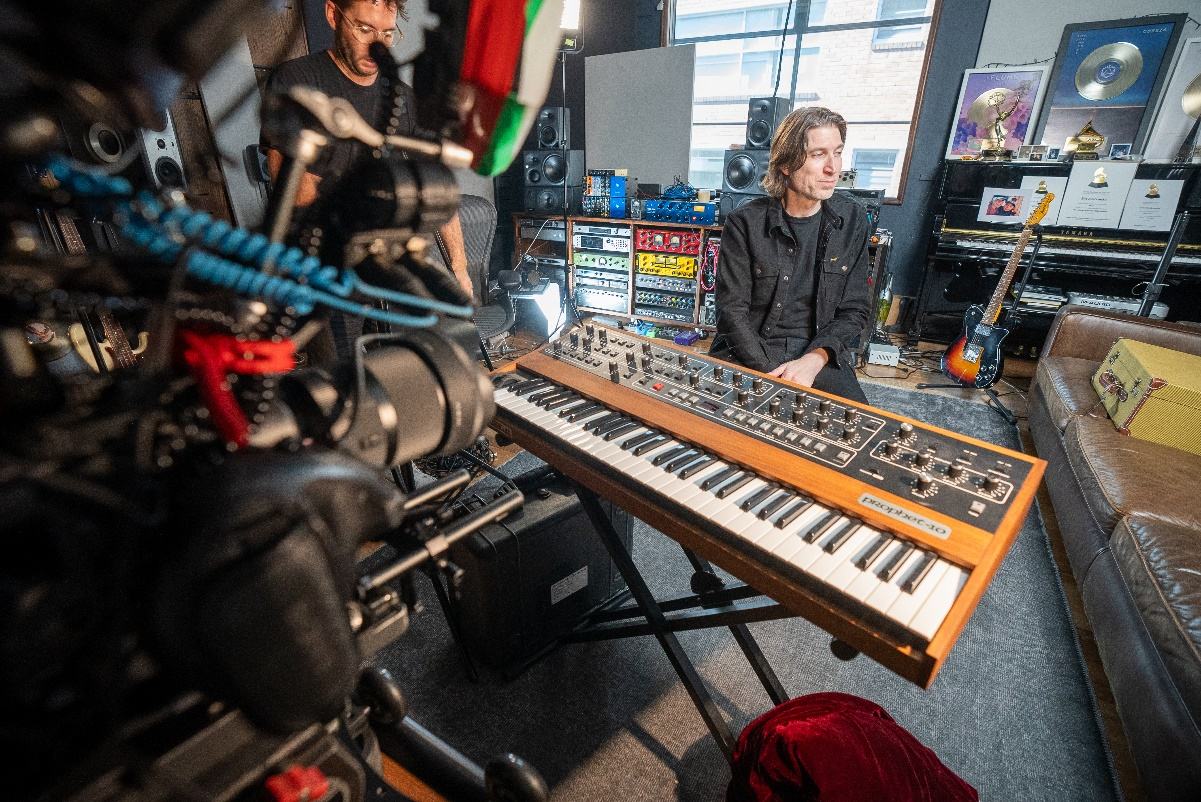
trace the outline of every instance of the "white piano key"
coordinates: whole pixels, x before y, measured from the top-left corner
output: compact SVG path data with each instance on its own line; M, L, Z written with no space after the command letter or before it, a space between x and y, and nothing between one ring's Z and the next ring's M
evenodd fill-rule
M909 621L913 618L921 607L932 594L937 585L950 566L948 562L936 558L930 569L922 581L912 593L901 592L885 613L887 617L904 626L908 626Z
M853 564L856 558L862 550L876 541L880 533L872 528L865 526L860 526L858 531L866 536L855 546L856 536L852 536L835 554L841 553L842 559L835 569L826 576L825 581L833 587L845 592L854 581L865 573Z
M874 536L874 532L845 517L837 526L837 530L833 529L829 534L821 538L812 545L818 547L820 554L818 558L806 566L806 573L815 578L825 580L844 562L848 563L853 559L852 555L868 543ZM856 527L857 531L833 553L826 552L822 547L825 541L836 532L847 526Z
M889 581L883 583L864 600L866 604L880 612L886 614L888 610L901 594L901 585L912 569L921 558L922 552L918 549L913 549L902 562ZM897 545L892 549L887 550L881 560L886 560L891 557L894 549L903 549L908 546L904 542L898 541ZM877 564L882 565L883 561Z
M879 588L884 584L878 574L878 569L898 545L902 545L894 538L881 551L871 563L862 570L857 569L858 574L854 580L845 587L845 592L851 597L864 602Z
M969 572L957 565L948 564L947 570L932 592L908 624L908 629L928 640L932 639L946 617L968 578Z

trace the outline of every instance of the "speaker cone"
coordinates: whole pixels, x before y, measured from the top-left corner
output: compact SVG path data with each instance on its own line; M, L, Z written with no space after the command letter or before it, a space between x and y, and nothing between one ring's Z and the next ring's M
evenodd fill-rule
M184 188L183 174L180 165L173 159L166 157L161 157L156 161L154 169L155 177L161 186L168 188Z
M748 145L758 148L768 147L771 136L771 127L767 122L761 119L756 119L751 123L748 133Z
M538 143L541 148L550 148L558 145L558 140L556 130L553 124L544 124L538 128Z
M112 164L118 162L124 154L126 147L122 135L112 127L102 122L95 122L88 129L86 145L89 155L97 162L103 164Z
M561 155L556 152L545 157L542 163L542 171L548 183L557 184L564 182L566 170L564 161Z
M725 174L726 181L731 188L737 191L745 190L753 187L757 173L755 160L745 154L740 154L730 159L726 167Z

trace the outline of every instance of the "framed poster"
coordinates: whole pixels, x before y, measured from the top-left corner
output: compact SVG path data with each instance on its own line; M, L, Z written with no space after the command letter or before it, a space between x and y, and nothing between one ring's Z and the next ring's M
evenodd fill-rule
M1065 26L1051 76L1048 107L1040 119L1037 142L1059 148L1089 122L1111 143L1131 143L1133 152L1141 152L1150 127L1149 110L1154 109L1167 73L1167 65L1187 18L1183 13L1078 24Z
M946 153L946 159L966 155L980 155L980 140L991 137L993 124L998 117L1002 117L1001 125L1005 135L1005 147L1013 151L1033 142L1034 120L1041 105L1047 85L1048 67L1038 65L1016 69L970 69L965 71L956 108L957 114Z
M1201 37L1187 39L1181 47L1154 120L1144 153L1147 159L1172 159L1176 157L1185 138L1192 129L1195 119L1186 112L1186 107L1193 98L1186 96L1190 88L1201 84Z

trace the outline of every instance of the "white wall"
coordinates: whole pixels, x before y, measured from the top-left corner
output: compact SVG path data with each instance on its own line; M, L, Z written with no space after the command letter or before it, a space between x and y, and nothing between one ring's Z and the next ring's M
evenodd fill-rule
M1137 16L1167 13L1188 13L1195 19L1201 18L1201 0L1047 0L992 0L988 13L977 59L977 68L992 63L1018 64L1050 58L1055 54L1065 25L1073 23L1130 18ZM1197 35L1198 27L1186 21L1182 39Z

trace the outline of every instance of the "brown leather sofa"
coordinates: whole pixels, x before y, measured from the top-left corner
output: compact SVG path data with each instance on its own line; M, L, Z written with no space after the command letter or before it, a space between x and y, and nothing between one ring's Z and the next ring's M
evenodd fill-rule
M1092 374L1117 338L1124 337L1201 355L1201 329L1079 307L1065 307L1058 312L1041 355L1030 393L1030 428L1038 454L1050 463L1045 477L1072 571L1081 589L1085 608L1146 795L1150 800L1201 800L1201 456L1121 435L1113 426L1090 383Z

